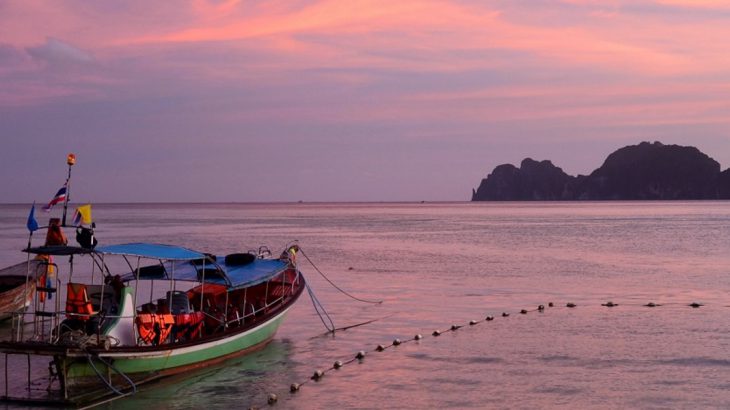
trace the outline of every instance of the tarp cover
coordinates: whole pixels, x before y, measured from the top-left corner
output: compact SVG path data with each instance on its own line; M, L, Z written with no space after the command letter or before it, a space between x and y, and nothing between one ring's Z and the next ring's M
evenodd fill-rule
M148 258L167 260L186 260L202 258L206 255L186 248L168 245L147 243L130 243L128 244L121 244L97 247L95 250L96 253L104 255L119 255Z

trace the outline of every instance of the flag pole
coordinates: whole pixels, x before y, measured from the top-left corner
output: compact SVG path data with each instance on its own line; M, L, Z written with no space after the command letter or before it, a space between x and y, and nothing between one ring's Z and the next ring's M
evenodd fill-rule
M74 165L76 161L76 157L73 153L69 153L67 157L68 170L68 174L66 182L66 196L65 194L63 213L61 226L66 228L66 222L67 208L70 197L70 189L71 169L73 165Z

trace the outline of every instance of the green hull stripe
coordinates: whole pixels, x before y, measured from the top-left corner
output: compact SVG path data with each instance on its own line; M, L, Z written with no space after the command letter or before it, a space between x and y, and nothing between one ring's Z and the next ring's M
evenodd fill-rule
M272 338L283 320L286 313L285 311L277 317L258 327L237 335L200 345L157 352L151 355L134 353L118 354L111 352L99 355L106 361L112 360L113 366L118 370L129 376L141 373L157 372L215 359L259 344ZM67 380L72 386L74 378L85 378L89 376L98 377L86 360L68 358L70 362L67 366ZM98 360L94 360L94 366L104 375L116 373Z

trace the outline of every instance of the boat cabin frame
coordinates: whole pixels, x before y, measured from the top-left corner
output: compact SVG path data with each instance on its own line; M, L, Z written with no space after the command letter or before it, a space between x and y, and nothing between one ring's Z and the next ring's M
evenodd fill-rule
M29 247L26 286L37 283L38 270L55 273L52 279L37 287L31 309L12 315L12 340L0 343L0 352L4 353L5 387L1 400L31 403L52 403L75 404L95 401L100 397L129 394L141 383L194 368L206 366L261 347L271 339L284 315L302 293L306 284L296 265L296 245L288 247L279 258L271 258L267 247L258 252L216 256L174 246L144 243L100 246L94 250L70 246ZM18 394L11 389L8 382L9 356L27 356L27 381L25 391ZM32 358L46 357L49 374L44 377L49 389L56 393L33 394L34 376ZM111 258L122 258L125 274L115 275L109 265ZM83 277L74 268L83 259L90 259L91 267ZM67 258L67 272L60 272L62 258Z

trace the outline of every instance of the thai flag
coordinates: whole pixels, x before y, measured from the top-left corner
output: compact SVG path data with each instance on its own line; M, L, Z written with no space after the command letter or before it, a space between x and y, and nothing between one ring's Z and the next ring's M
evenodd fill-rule
M45 212L49 212L54 205L64 201L66 197L67 187L67 183L65 183L63 187L59 189L52 200L46 205L42 208Z

